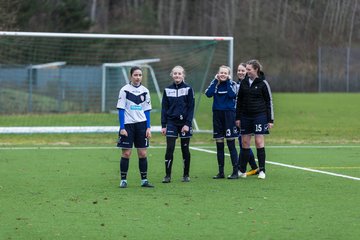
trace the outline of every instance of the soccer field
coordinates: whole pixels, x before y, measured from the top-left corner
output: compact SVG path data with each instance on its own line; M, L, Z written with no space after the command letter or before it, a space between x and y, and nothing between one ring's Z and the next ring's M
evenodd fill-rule
M245 179L231 180L213 180L212 176L217 173L216 155L214 146L198 145L192 148L191 183L181 183L182 166L180 149L176 149L175 156L173 180L169 185L161 183L164 172L164 146L156 146L149 148L149 179L155 185L154 189L141 189L136 154L130 159L129 186L126 190L118 188L119 180L119 162L120 150L113 147L105 147L90 145L78 147L67 146L63 147L46 146L42 147L0 147L0 189L1 201L0 220L1 226L0 239L226 239L231 237L257 239L357 239L360 233L359 195L360 183L360 145L316 146L275 145L267 147L267 180L258 180L255 175ZM226 164L227 173L231 172L230 160L227 155Z
M149 180L155 185L154 189L141 189L136 154L131 157L128 179L129 188L119 189L119 162L121 150L114 148L117 134L0 134L0 239L198 239L285 239L358 239L360 234L360 147L359 143L360 121L360 108L353 104L360 101L360 94L308 94L278 93L274 95L275 115L275 126L266 138L267 172L264 182L252 176L245 179L231 180L212 180L217 171L216 150L211 134L196 132L191 140L191 183L181 183L182 165L180 149L176 148L172 182L168 184L161 183L164 173L165 138L158 133L154 133L149 147ZM0 115L0 126L76 126L91 126L97 124L108 126L117 125L117 116L113 114L52 114L48 115ZM203 129L211 129L211 100L203 99L196 119ZM152 119L153 126L160 123L159 112L154 112ZM226 175L231 173L230 158L226 157Z

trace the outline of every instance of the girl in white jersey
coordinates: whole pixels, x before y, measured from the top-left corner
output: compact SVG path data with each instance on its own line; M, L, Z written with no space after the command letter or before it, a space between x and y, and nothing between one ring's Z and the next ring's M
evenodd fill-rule
M147 179L147 148L149 145L149 138L151 137L150 122L150 117L151 103L149 90L141 84L142 78L142 70L138 67L132 67L130 71L131 79L130 83L121 88L117 104L117 108L119 113L119 122L120 124L119 139L117 146L122 149L122 154L120 162L120 173L121 175L120 188L127 188L127 176L129 165L129 161L131 154L133 145L137 148L137 152L139 160L139 167L141 178L141 187L154 187Z

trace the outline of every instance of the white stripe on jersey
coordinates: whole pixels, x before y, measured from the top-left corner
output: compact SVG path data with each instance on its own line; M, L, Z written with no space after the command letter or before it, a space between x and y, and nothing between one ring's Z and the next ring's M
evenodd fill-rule
M273 101L272 94L269 83L265 80L264 81L264 82L266 86L270 97L270 101L271 115L271 119L274 120L274 116Z
M124 124L142 122L146 121L146 117L144 112L152 109L151 105L150 94L147 88L142 85L138 87L135 87L130 84L128 84L120 89L119 94L117 105L117 109L124 109L125 111ZM131 99L128 99L127 96L130 96L136 100L138 100L138 102L131 101Z
M176 97L187 96L190 89L190 87L186 87L186 88L175 89L165 88L166 96L169 97ZM177 91L177 96L176 94Z

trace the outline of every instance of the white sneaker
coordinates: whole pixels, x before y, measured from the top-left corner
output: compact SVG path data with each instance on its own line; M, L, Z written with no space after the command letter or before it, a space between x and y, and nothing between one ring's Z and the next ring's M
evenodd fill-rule
M265 179L266 177L265 172L261 171L260 171L258 175L258 179Z
M241 171L238 171L238 177L242 178L246 178L247 177L246 173L242 173Z

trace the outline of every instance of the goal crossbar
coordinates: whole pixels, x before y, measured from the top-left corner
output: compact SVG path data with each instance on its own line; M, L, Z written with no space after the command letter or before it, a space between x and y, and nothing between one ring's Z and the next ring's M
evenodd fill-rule
M234 44L233 42L234 38L229 36L191 36L169 35L147 35L125 34L100 34L78 33L61 33L39 32L24 32L4 31L0 31L0 36L17 36L40 37L47 37L80 38L92 38L115 39L141 39L164 40L193 40L197 41L197 40L227 41L229 42L229 52L228 64L231 68L233 64L233 50Z

